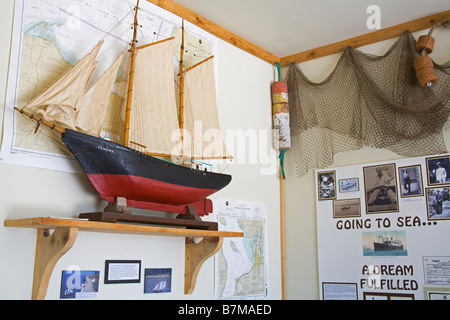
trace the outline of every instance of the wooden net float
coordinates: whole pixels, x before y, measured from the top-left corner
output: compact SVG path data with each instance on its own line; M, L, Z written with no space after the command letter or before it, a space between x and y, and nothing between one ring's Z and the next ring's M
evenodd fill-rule
M416 50L420 55L425 49L426 53L426 54L430 54L433 51L435 40L432 36L428 35L423 35L421 36L420 36L416 43Z
M424 55L416 58L413 62L414 68L416 72L416 76L421 87L428 86L435 84L437 80L437 76L434 70L434 65L431 59L428 55Z

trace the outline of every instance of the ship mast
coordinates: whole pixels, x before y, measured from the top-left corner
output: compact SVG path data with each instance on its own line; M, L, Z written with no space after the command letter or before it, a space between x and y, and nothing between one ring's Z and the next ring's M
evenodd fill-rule
M184 18L182 21L182 32L181 37L180 56L179 66L180 80L180 104L179 125L181 135L182 151L184 150L184 116L184 72L183 68L184 48L184 32L185 34L184 25ZM180 162L183 162L182 158Z
M137 31L138 23L137 16L139 8L139 0L137 0L137 5L136 3L135 11L133 29L133 37L130 50L131 54L130 68L128 85L126 110L125 117L124 142L122 143L126 146L130 145L129 144L130 126L131 110L132 96L134 75L135 71L134 72L135 65L136 45Z

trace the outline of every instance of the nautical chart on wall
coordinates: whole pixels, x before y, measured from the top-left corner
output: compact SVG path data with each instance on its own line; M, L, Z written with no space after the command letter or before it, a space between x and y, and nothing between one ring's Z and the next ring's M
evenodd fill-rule
M15 2L13 32L4 117L4 132L0 155L0 160L20 164L67 171L79 171L78 167L67 152L63 149L58 139L48 140L49 130L40 127L34 134L36 124L14 112L13 107L21 107L47 87L95 46L99 41L105 40L97 58L98 64L91 78L91 85L111 65L120 52L126 51L132 38L135 1L128 0L80 0L75 2L71 0L63 0L56 2L38 2L30 0L19 0ZM174 72L178 74L182 19L146 1L140 1L138 40L139 45L175 37L174 60ZM184 22L185 40L184 67L187 68L215 54L217 38L187 22ZM115 89L111 94L110 105L124 105L126 89L120 86L121 74L129 71L119 69ZM113 120L106 118L102 130L107 133L113 134L111 129ZM120 116L124 117L124 110Z
M450 213L450 156L447 154L333 168L316 171L317 229L320 291L322 299L383 299L387 300L400 299L450 299Z
M214 209L220 230L226 231L243 232L244 238L225 238L222 246L220 250L216 255L216 261L215 294L217 299L263 299L267 296L268 284L268 261L266 227L266 216L267 204L223 198L214 198Z

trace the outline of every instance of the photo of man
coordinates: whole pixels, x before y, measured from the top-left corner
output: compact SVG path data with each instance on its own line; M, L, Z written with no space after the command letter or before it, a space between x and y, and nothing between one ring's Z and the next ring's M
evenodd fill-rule
M319 172L318 175L318 186L319 200L327 200L336 199L336 187L335 180L336 182L335 175L335 171L329 171L325 172Z
M398 211L398 205L397 184L395 170L395 164L384 164L386 165L373 166L364 168L364 177L367 213L394 212Z
M427 188L427 194L426 192L427 199L428 219L431 220L450 219L450 198L449 187L435 187L431 188Z
M438 185L450 183L450 164L449 157L439 157L427 158L426 160L428 179L428 185Z
M399 190L401 194L401 197L414 197L423 196L422 174L420 165L412 165L414 166L400 167L399 170L399 175L400 181Z

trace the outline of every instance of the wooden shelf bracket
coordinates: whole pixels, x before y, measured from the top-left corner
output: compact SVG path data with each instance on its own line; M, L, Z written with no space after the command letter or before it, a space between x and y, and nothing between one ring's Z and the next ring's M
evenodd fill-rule
M219 251L223 243L223 237L216 237L214 238L204 238L201 242L197 244L190 238L186 238L185 243L185 294L191 294L195 287L198 274L203 264L208 258L212 256Z
M46 294L50 278L54 268L59 259L69 250L71 249L76 239L78 232L78 228L70 227L63 228L56 228L51 235L49 229L37 229L37 235L35 261L34 275L33 279L32 296L32 300L43 300Z

